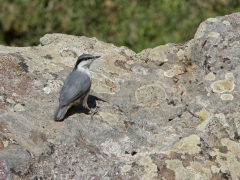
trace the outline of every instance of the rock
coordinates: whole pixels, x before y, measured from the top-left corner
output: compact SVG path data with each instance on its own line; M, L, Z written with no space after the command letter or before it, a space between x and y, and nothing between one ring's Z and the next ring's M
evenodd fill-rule
M7 172L11 172L17 175L22 176L27 174L29 169L30 163L29 163L31 159L30 155L22 146L16 145L10 145L4 149L4 151L0 154L1 164L1 173L0 177L0 178L5 179L1 176L6 176L5 178L7 178L7 173ZM2 172L5 172L4 175ZM8 178L11 179L9 176ZM3 163L4 162L6 163Z
M3 177L11 179L136 179L222 179L239 179L240 157L240 149L239 82L239 36L240 12L226 16L207 19L199 27L193 39L184 44L168 44L150 49L146 49L137 54L126 47L117 47L112 44L105 43L93 38L80 37L61 34L48 34L40 39L40 45L35 47L12 47L0 46L0 75L1 79L0 104L0 170ZM78 56L83 53L87 53L102 56L92 64L90 69L92 73L92 84L91 95L88 100L89 106L99 105L99 112L92 120L87 110L80 106L71 108L63 122L54 122L53 116L58 104L59 91L65 79L72 69Z

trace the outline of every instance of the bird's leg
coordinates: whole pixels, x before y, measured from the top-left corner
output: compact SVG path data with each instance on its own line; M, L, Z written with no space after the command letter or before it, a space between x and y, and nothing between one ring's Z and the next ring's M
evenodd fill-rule
M95 108L90 108L91 114L91 118L93 121L93 117L98 111L97 105Z
M87 105L88 93L87 95L83 100L83 104L82 102L83 107L84 107L89 110L91 111L91 118L93 121L93 117L98 111L97 105L95 108L89 108L88 103Z

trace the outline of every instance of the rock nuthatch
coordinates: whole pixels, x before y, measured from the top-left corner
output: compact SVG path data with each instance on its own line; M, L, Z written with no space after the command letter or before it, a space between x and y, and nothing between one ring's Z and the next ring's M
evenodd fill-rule
M54 119L55 121L59 121L63 120L65 115L70 107L74 105L82 104L83 107L91 111L92 112L92 116L91 117L98 111L97 108L93 109L88 107L87 100L89 95L91 84L91 75L89 69L90 66L92 62L96 59L100 57L101 56L93 56L89 54L81 54L83 55L79 56L76 62L75 66L73 70L68 76L65 81L60 92L59 102L59 106L56 111L54 115Z

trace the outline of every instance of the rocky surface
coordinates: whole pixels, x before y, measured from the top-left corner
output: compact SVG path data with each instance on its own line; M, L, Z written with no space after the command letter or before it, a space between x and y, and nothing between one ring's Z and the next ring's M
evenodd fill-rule
M201 23L193 39L184 44L168 44L145 50L137 54L126 47L117 47L112 44L105 43L93 38L79 37L60 34L48 34L40 39L40 45L35 47L12 47L0 46L0 154L0 179L88 179L97 180L124 179L128 180L173 179L240 179L240 116L239 112L240 70L240 13L209 19ZM53 115L58 103L59 91L66 77L70 73L77 58L81 53L88 53L102 56L91 65L93 83L89 100L89 106L99 106L99 112L92 120L87 110L79 106L70 109L65 120L61 122L53 122Z

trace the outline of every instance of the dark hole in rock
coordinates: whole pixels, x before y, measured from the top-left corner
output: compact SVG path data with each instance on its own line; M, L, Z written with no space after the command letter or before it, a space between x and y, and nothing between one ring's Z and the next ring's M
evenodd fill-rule
M131 154L133 156L137 154L137 152L136 151L132 151Z

